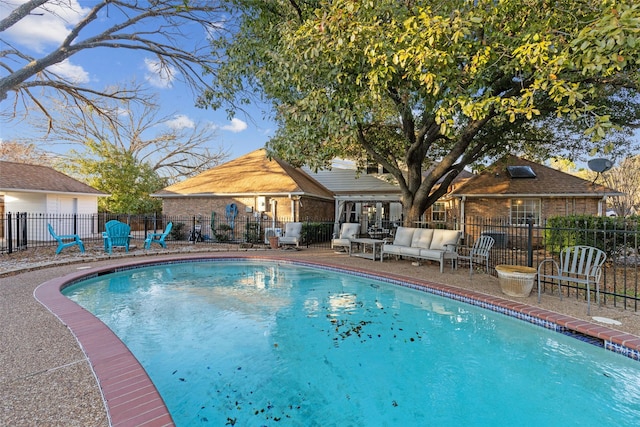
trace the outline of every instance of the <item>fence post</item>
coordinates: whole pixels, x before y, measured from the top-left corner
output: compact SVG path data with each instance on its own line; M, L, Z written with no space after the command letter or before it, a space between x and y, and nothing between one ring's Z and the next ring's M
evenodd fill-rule
M528 267L532 267L533 265L533 226L534 222L532 217L527 219L528 231L527 256L527 263Z
M301 233L300 238L304 238L304 239L306 242L306 247L309 248L310 232L311 230L310 225L310 221L308 216L307 215L306 220L307 224L305 234Z
M12 216L11 212L7 212L7 232L8 250L8 254L11 254L13 250L13 239L12 220Z
M23 212L22 214L18 216L18 222L19 220L21 226L22 244L20 245L20 249L22 250L26 250L28 245L28 240L27 219L27 212Z

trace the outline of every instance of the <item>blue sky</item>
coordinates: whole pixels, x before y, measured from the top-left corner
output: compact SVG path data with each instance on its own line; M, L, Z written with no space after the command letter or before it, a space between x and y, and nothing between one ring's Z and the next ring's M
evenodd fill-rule
M100 90L110 84L126 84L132 81L145 84L149 91L157 95L161 109L158 116L171 116L162 126L193 127L198 121L215 129L215 140L211 142L211 147L221 146L228 150L231 159L262 147L275 131L275 123L263 119L266 106L254 105L247 108L248 116L241 113L230 120L225 110L200 109L195 107L195 94L178 78L168 79L158 73L151 55L139 51L99 48L82 51L55 66L57 72L72 78L86 86ZM54 10L55 14L45 12L41 15L27 17L2 33L1 38L27 54L39 58L57 47L73 26L93 2L69 0L61 3L71 4L72 8ZM0 140L9 141L33 134L28 120L3 120L0 124ZM114 22L105 16L89 24L104 27ZM14 8L0 1L0 18L4 17ZM0 106L4 112L13 107L11 94ZM199 40L193 41L201 44L207 42L203 33ZM8 0L15 5L26 0Z

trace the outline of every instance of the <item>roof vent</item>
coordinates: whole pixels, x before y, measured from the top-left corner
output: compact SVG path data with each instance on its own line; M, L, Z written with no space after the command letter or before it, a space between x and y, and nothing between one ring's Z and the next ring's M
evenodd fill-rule
M535 178L536 174L535 173L530 166L507 166L507 171L511 178Z

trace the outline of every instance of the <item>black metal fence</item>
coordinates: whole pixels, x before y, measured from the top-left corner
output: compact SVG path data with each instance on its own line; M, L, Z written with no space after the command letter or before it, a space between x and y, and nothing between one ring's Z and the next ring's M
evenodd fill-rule
M608 257L601 287L601 296L606 304L636 310L640 309L640 224L637 217L633 219L592 217L575 218L554 218L541 224L513 225L506 219L494 219L474 218L450 227L462 230L464 244L471 245L481 235L490 235L496 242L490 254L491 273L495 274L493 267L502 264L530 266L536 267L544 259L556 255L562 247L580 244L595 246L605 251ZM105 214L81 215L61 215L18 213L6 213L0 223L0 253L6 254L38 247L56 246L56 243L46 228L50 222L57 234L79 234L86 244L101 245L104 223L115 219L131 225L133 239L142 243L148 231L162 231L170 221L174 225L166 241L174 245L184 244L207 245L226 244L267 245L269 236L281 236L291 219L281 218L275 220L252 216L239 216L232 219L200 216L121 215ZM332 220L320 221L303 221L302 246L328 249L337 225ZM395 223L381 228L362 222L361 235L381 238L393 236ZM562 292L580 298L586 298L584 291L566 283ZM440 228L441 224L418 223L414 226Z
M132 240L144 240L148 232L158 232L163 230L170 221L173 225L171 231L166 241L176 244L216 244L220 243L243 244L269 244L268 236L280 236L284 233L286 224L293 221L287 217L274 220L251 216L241 216L231 219L219 219L214 216L206 217L198 215L188 216L174 216L111 214L70 215L15 213L6 213L0 224L0 253L10 254L14 252L39 247L55 246L56 242L48 231L47 224L51 224L57 235L78 234L85 243L97 242L102 243L102 233L105 223L111 220L116 220L130 224ZM302 237L303 245L330 246L330 241L334 232L334 221L303 221Z

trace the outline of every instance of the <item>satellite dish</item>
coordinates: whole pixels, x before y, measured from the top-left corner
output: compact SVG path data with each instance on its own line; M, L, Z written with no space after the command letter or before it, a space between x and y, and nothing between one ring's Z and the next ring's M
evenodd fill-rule
M588 161L588 166L593 172L601 173L605 172L609 170L613 167L613 162L607 159L603 158L595 158L597 159L592 159Z

